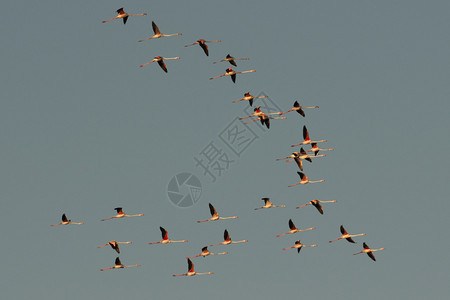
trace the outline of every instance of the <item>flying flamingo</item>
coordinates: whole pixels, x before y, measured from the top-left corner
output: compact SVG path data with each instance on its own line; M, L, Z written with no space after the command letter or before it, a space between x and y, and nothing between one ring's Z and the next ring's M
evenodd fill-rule
M123 8L121 8L117 10L118 15L115 17L111 19L104 21L101 22L104 23L111 21L115 19L123 19L123 22L125 25L129 16L143 16L147 15L147 13L137 14L129 14L124 12Z
M303 128L303 135L304 141L300 143L295 145L291 145L291 147L293 147L301 145L305 145L315 143L321 142L325 142L328 140L323 140L313 141L309 138L309 134L307 129L305 125Z
M213 272L209 272L199 273L195 272L194 268L194 264L192 262L189 258L187 258L188 264L188 272L183 274L173 275L172 275L173 277L182 276L191 276L198 275L213 274Z
M213 253L209 252L207 246L206 246L202 248L202 252L200 254L190 257L187 258L189 259L199 257L201 256L204 257L211 255L223 255L228 253L229 252Z
M252 106L254 98L255 99L267 98L269 96L263 95L265 96L261 96L255 97L250 94L250 92L246 92L244 95L244 98L242 98L238 100L233 101L232 103L234 103L246 100L247 101L249 101L250 106Z
M163 37L167 37L171 36L182 35L181 33L177 33L166 35L167 34L162 34L159 29L157 25L152 21L152 26L154 33L154 35L148 38L141 40L137 41L140 42L142 42L151 39L155 39Z
M120 254L119 244L129 244L133 243L129 241L127 242L123 242L111 241L107 243L101 246L100 246L96 248L101 248L105 246L110 245L112 249L113 249L118 253Z
M161 241L149 243L150 244L164 244L173 243L184 242L188 242L187 240L183 240L175 241L171 240L168 238L168 234L166 230L162 227L160 227L161 232L162 236L162 240Z
M270 119L284 119L287 117L267 117L267 115L279 115L280 113L281 112L271 113L264 113L260 110L260 106L254 108L254 113L251 115L244 117L238 119L241 120L252 117L256 117L258 118L251 121L243 123L246 124L247 124L260 120L262 125L266 125L268 129L269 127L270 129Z
M143 67L153 62L158 62L159 66L167 73L168 72L165 62L164 64L164 59L168 60L173 59L180 59L180 57L165 58L165 57L160 56L156 56L153 60L142 65L139 66L142 67Z
M79 223L73 222L70 220L68 220L65 214L65 212L62 216L62 222L57 224L49 225L51 226L64 225L73 224L80 225L85 223L82 222Z
M297 101L295 101L292 109L289 110L281 114L285 114L291 111L296 111L301 115L304 117L305 117L305 113L304 113L303 109L318 108L320 107L318 106L308 107L304 107L300 105Z
M314 153L317 157L318 152L321 151L331 151L335 150L333 148L327 149L322 149L317 146L317 143L311 143L312 149L311 149L306 152L314 152Z
M270 198L262 198L262 199L265 203L265 205L261 207L257 208L254 209L257 210L265 208L280 207L287 207L284 205L274 205L270 202Z
M185 47L187 47L198 44L203 50L206 55L209 56L209 52L208 47L206 44L207 43L217 42L221 42L221 40L210 41L202 40L204 39L199 39L194 43L189 45L185 45Z
M249 58L237 58L233 57L229 54L228 54L225 59L223 59L219 61L212 63L215 64L221 62L228 61L231 65L236 66L237 66L236 62L234 61L239 60L249 60Z
M117 215L106 219L102 219L101 221L104 221L116 218L131 217L144 216L144 214L140 214L130 215L124 213L122 209L122 207L118 207L113 209L117 211Z
M300 232L307 231L315 229L315 227L313 227L306 229L297 229L292 220L290 218L288 222L290 230L289 232L278 235L275 237L280 237L285 235L288 234L293 234L297 232Z
M301 179L301 181L295 184L287 186L290 187L300 184L315 183L326 181L323 178L322 180L310 181L309 179L305 174L301 172L297 172L298 176L299 175Z
M219 78L225 76L231 76L231 78L234 84L236 81L236 75L239 74L247 73L256 72L256 70L251 70L239 72L234 71L230 66L229 68L227 68L224 74L214 77L208 79L211 79L209 80Z
M130 267L134 267L141 266L140 264L134 265L129 265L127 266L122 264L118 256L115 260L115 266L104 269L100 269L100 271L103 271L111 269L117 269Z
M300 152L293 152L290 156L278 159L276 160L282 160L287 159L286 162L289 162L293 160L296 162L300 170L303 171L303 163L302 161L303 159L309 161L310 163L312 162L311 158L323 157L327 155L320 155L314 156L308 155L306 151L302 148L301 147Z
M209 221L215 221L221 219L231 219L238 218L238 216L228 217L220 217L213 205L210 203L209 202L209 206L210 212L212 217L209 219L198 221L196 222L199 223Z
M353 254L354 255L360 254L362 253L366 253L373 261L377 261L376 260L372 252L383 250L386 248L372 249L364 242L363 244L364 250L361 251L357 253Z
M224 235L224 242L219 243L217 244L211 245L209 246L223 245L227 245L235 243L239 243L248 242L248 240L234 241L232 241L227 230L225 228Z
M342 233L341 237L338 238L334 240L329 241L329 243L331 243L338 240L342 239L346 239L348 242L355 243L352 237L361 236L367 235L365 233L353 235L348 234L346 230L344 228L342 224L340 227L341 234Z
M304 247L314 247L318 246L316 244L312 245L305 245L300 242L300 240L297 240L295 243L295 245L287 248L283 248L282 250L288 250L294 248L296 248L298 253L300 253L300 250Z
M331 203L338 202L335 200L327 201L323 201L315 199L303 205L296 207L296 209L306 206L311 204L312 205L319 211L319 213L323 215L323 209L321 204L319 203Z

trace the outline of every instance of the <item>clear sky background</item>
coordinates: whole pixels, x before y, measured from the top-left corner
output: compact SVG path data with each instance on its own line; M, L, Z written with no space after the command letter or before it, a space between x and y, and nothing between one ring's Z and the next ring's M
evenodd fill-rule
M1 259L0 286L2 299L111 299L128 298L175 299L286 299L297 297L312 299L448 299L449 241L449 105L450 2L446 1L223 1L43 1L10 1L4 4L0 28L2 39L0 132L1 142ZM195 166L194 159L233 119L244 116L248 103L231 103L248 91L265 94L285 111L297 100L304 106L320 105L320 109L306 110L306 119L293 112L284 120L273 120L269 131L264 132L256 122L250 126L259 136L240 157L230 156L235 161L214 183ZM305 164L305 172L311 180L326 179L323 183L286 187L299 181L295 164L274 161L294 151L289 145L301 142L303 125L307 125L312 139L328 139L320 146L336 148L326 156ZM203 188L200 200L191 208L177 208L167 198L167 183L179 172L191 172L201 180ZM203 246L220 242L226 227L234 240L249 239L247 244L211 247L214 252L229 251L228 255L194 259L197 272L213 271L214 275L176 279L170 275L187 272L186 256L197 254ZM228 55L251 58L238 63L237 71L253 69L257 72L238 76L236 85L227 77L211 81L207 78L223 74L229 63L212 64ZM102 272L98 269L113 266L116 255L111 248L95 248L111 240L133 241L133 245L122 245L120 258L124 264L142 264L142 267ZM197 224L196 220L209 218L208 202L212 203L223 216L239 215L239 219ZM367 233L353 245L345 241L327 242L338 237L341 223L351 233ZM172 239L189 239L187 244L147 245L160 239L159 226L166 227ZM128 13L148 12L147 16L131 17L125 26L120 19L104 24L122 5ZM154 20L165 34L180 32L184 35L137 43L153 34L150 21ZM319 215L311 205L298 210L294 208L315 198L339 202L324 205L325 215ZM180 56L179 61L167 61L167 75L155 64L138 67L158 55L167 57ZM144 213L144 217L99 222L113 215L116 206L122 206L127 214ZM315 226L316 230L278 238L274 236L287 231L290 217L299 228ZM353 256L366 241L372 248L387 248L375 253L377 263L365 255ZM223 42L211 44L208 58L198 46L182 47L201 38ZM255 211L264 196L287 208ZM320 246L296 251L281 251L298 240ZM84 225L49 227L60 221L62 213Z

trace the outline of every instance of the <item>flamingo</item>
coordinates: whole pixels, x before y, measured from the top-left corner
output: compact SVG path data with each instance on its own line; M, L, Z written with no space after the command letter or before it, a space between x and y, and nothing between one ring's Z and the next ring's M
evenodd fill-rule
M116 257L115 262L115 266L104 269L100 269L100 271L103 271L111 269L118 269L130 267L136 267L141 266L140 264L132 265L123 265L120 260L119 257Z
M124 213L122 207L118 207L113 209L117 211L117 215L106 219L102 219L101 221L104 221L116 218L131 217L144 216L144 214L140 214L130 215Z
M284 205L274 205L270 202L270 198L262 198L262 199L265 203L265 205L261 207L257 208L254 209L257 210L265 208L280 207L287 207Z
M237 58L233 57L229 54L228 54L225 59L223 59L219 61L212 63L215 64L221 62L228 61L231 65L236 66L237 66L236 62L234 61L239 60L249 60L249 58Z
M63 213L62 218L62 222L57 224L49 225L51 226L66 225L71 224L80 225L85 223L82 222L78 222L80 223L73 222L70 220L68 220L65 214L66 213Z
M322 149L317 146L317 143L311 143L312 149L311 149L306 152L314 152L315 156L317 156L318 152L321 151L331 151L335 150L333 148L327 149Z
M239 72L234 71L230 66L229 68L227 68L224 74L214 77L208 79L211 79L209 80L219 78L225 76L231 76L231 78L234 84L236 81L236 75L239 74L247 73L256 72L256 70L251 70Z
M246 100L249 101L250 106L252 106L254 98L255 99L267 98L269 96L263 95L265 96L261 96L255 97L250 94L250 92L246 92L244 95L244 98L242 98L238 100L233 101L232 103L234 103Z
M225 228L224 235L224 242L219 243L217 244L211 245L209 246L223 245L227 245L235 243L241 243L248 242L248 240L234 241L232 241L229 234L227 230Z
M291 145L291 147L293 147L301 145L305 145L315 143L321 142L325 142L328 140L323 140L313 141L309 138L309 134L307 129L305 125L303 128L303 135L304 141L300 143L295 145Z
M101 246L97 247L97 248L101 248L105 246L110 245L112 249L113 249L118 253L120 254L119 244L129 244L133 243L131 241L125 242L124 242L111 241L107 243Z
M165 57L160 56L156 56L153 60L144 64L140 65L140 67L143 67L153 62L158 62L159 66L167 73L168 72L165 62L164 64L164 59L168 60L173 59L180 59L180 57L165 58Z
M276 236L276 237L280 237L285 235L288 234L293 234L297 232L300 232L307 231L315 229L315 227L313 227L306 229L297 229L292 220L290 218L288 223L289 225L290 231Z
M191 276L198 275L213 274L213 272L211 272L197 273L194 269L194 265L190 259L188 258L187 257L188 265L188 272L183 274L172 275L173 277L182 276Z
M321 204L319 203L334 203L338 201L336 200L327 201L323 201L315 199L303 205L296 207L296 209L309 205L313 205L319 212L319 213L323 215L323 209Z
M175 241L171 240L168 238L168 234L166 230L162 227L160 227L161 232L162 236L162 240L161 241L149 243L150 244L162 244L175 243L184 242L188 242L187 240L183 240Z
M296 248L298 253L300 253L300 250L304 247L314 247L318 246L316 244L312 245L305 245L300 242L300 240L297 240L295 243L295 245L287 248L283 248L282 250L288 250L294 248Z
M312 162L311 158L323 157L327 155L325 155L311 156L307 154L307 152L302 148L301 147L300 152L294 152L289 156L282 158L276 160L280 160L287 159L286 162L289 162L293 160L296 162L300 170L303 171L303 163L302 161L303 159L309 161L311 164ZM289 159L292 158L294 159Z
M270 119L284 119L287 117L266 117L269 115L279 115L280 113L281 112L271 113L263 113L260 109L261 106L257 106L259 107L254 108L254 113L251 115L244 117L238 119L241 120L252 117L256 117L258 118L251 121L243 123L246 124L248 124L253 122L256 121L260 120L262 125L266 125L268 129L269 127L270 129Z
M104 21L101 22L104 23L111 21L115 19L123 19L123 22L125 25L129 16L143 16L147 15L147 13L135 14L129 14L124 12L123 8L121 8L117 10L118 15L115 17L111 19Z
M198 44L203 50L206 55L209 56L209 52L208 47L206 44L207 43L217 42L221 42L221 40L210 41L202 40L204 39L200 39L198 40L192 44L188 45L185 45L185 47L187 47Z
M162 34L159 29L157 25L152 21L152 28L154 32L154 35L148 38L141 40L137 41L140 42L142 42L151 39L155 39L163 37L168 37L173 36L182 35L181 33L177 33L166 35L167 34Z
M357 253L356 253L352 255L362 254L360 253L366 253L373 261L377 261L376 260L372 252L383 250L386 248L372 249L364 242L363 245L364 249L361 251Z
M188 259L199 257L201 256L204 257L211 255L223 255L228 253L229 252L213 253L209 252L208 248L206 247L208 246L206 246L202 248L202 252L200 254L192 256L193 257L188 257Z
M215 221L221 219L231 219L238 218L238 216L226 217L220 217L213 205L210 203L209 202L209 206L210 212L212 217L209 219L198 221L196 222L199 223L209 221Z
M362 236L366 235L365 233L353 235L348 234L346 230L344 228L342 224L340 227L341 234L342 233L341 237L338 238L334 240L329 241L329 243L331 243L338 240L342 239L346 239L348 242L355 243L355 241L351 238L354 237L358 236Z
M297 101L295 101L292 109L289 110L281 114L285 114L291 111L296 111L301 115L304 117L305 117L305 114L303 110L306 109L315 108L319 108L319 106L308 107L304 107L300 105Z
M295 184L287 186L290 187L300 184L315 183L326 181L323 179L314 181L310 181L308 177L303 173L301 172L297 172L301 179L301 181Z

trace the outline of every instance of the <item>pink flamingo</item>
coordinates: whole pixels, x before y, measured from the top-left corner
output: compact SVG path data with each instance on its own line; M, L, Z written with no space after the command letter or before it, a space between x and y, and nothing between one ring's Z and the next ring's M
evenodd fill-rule
M298 176L299 175L301 179L301 181L295 184L287 186L290 187L300 184L315 183L326 181L323 178L322 180L310 181L309 179L305 174L301 172L297 172Z
M224 235L224 242L218 243L219 244L209 245L212 246L223 245L227 245L235 243L239 243L248 242L248 240L234 241L232 241L229 234L227 230L225 228Z
M231 219L238 218L238 216L226 217L220 217L213 205L210 203L209 202L209 206L210 212L212 217L209 219L198 221L196 222L199 223L209 221L215 221L221 219Z
M117 215L106 219L102 219L101 221L104 221L116 218L131 217L144 216L144 214L140 214L130 215L124 213L122 207L118 207L113 209L117 211Z
M197 273L194 269L194 265L190 259L188 258L187 257L188 265L188 272L183 274L172 275L173 277L182 276L191 276L198 275L213 274L213 272L211 272Z
M104 269L100 269L100 271L103 271L113 269L118 269L130 267L136 267L141 266L140 264L134 265L123 265L120 260L118 256L115 260L115 266Z
M142 67L143 67L153 62L158 62L159 66L167 73L168 72L165 62L164 64L164 59L168 60L175 59L180 59L180 57L165 58L161 56L156 56L153 60L139 66Z
M304 141L300 143L295 145L291 145L291 147L295 147L295 146L311 144L314 143L325 142L328 140L323 140L313 141L309 138L309 134L307 129L305 125L303 128L303 135Z
M348 242L355 243L352 237L361 236L367 235L365 233L353 235L348 234L346 230L344 228L342 224L340 227L341 234L342 233L341 237L338 238L334 240L329 241L329 243L331 243L338 240L342 239L346 239Z
M383 250L386 248L372 249L364 242L363 245L364 249L361 251L357 253L356 253L352 255L362 254L360 253L366 253L373 261L377 261L376 260L372 252Z
M314 247L318 246L316 244L312 245L305 245L300 242L300 240L297 240L295 243L295 245L287 248L283 248L282 250L287 250L291 249L296 248L298 253L300 253L300 250L304 247Z
M273 205L270 200L270 198L262 198L262 199L265 203L265 205L261 207L257 208L254 209L257 210L265 208L280 207L287 207L284 205Z
M97 247L97 248L101 248L105 246L110 245L112 249L113 249L118 253L120 254L119 244L129 244L133 243L131 241L125 242L124 242L111 241L107 243L101 246Z
M327 149L322 149L317 146L317 143L311 143L312 149L311 149L306 152L314 152L315 156L317 156L318 152L321 151L331 151L335 150L333 148Z
M202 40L204 39L199 39L194 43L189 45L185 45L185 47L190 47L188 46L196 45L198 44L203 50L206 55L209 56L209 52L208 47L206 44L207 43L217 42L221 42L221 40L210 41Z
M80 223L73 222L70 220L68 220L65 214L65 212L62 216L62 222L57 224L49 225L51 226L66 225L70 224L74 224L78 225L85 224L82 222L78 222Z
M247 124L260 120L262 125L266 125L267 128L270 128L270 119L284 119L287 117L266 117L269 115L277 115L281 114L279 112L273 113L264 113L260 110L260 106L254 108L254 113L251 115L244 117L238 119L241 120L252 117L257 117L257 118L251 121L243 123L246 124Z
M151 39L155 39L163 37L168 37L173 36L182 35L181 33L177 33L166 35L167 34L162 34L159 29L157 25L152 21L152 28L154 32L154 35L148 38L141 40L137 41L140 42L142 42Z
M255 99L267 98L269 96L263 95L265 96L260 96L256 97L251 95L250 92L246 92L244 95L244 98L242 98L238 100L233 101L232 103L234 103L242 101L249 101L250 106L252 106L254 98Z
M291 111L296 111L301 115L304 117L305 117L305 113L304 113L303 109L318 108L320 107L318 106L308 107L304 107L300 105L297 101L295 101L293 106L294 106L293 108L281 114L285 114Z
M276 159L278 160L282 160L287 159L286 162L289 162L293 160L296 162L300 170L303 171L303 163L302 161L303 159L309 161L311 164L312 162L311 158L314 158L326 156L327 155L322 155L314 156L308 155L306 151L302 148L301 147L300 152L293 152L292 155L289 156L284 158Z
M319 213L323 215L323 209L321 204L319 203L334 203L338 201L334 200L328 201L323 201L315 199L303 205L296 207L296 209L301 208L308 205L313 205L319 212Z
M280 237L285 235L288 234L293 234L297 232L300 232L307 231L315 229L315 227L313 227L306 229L297 229L292 220L290 218L288 223L289 225L290 231L276 236L276 237Z
M117 19L123 19L123 22L125 25L129 16L143 16L147 15L147 13L137 14L129 14L124 12L123 8L121 8L117 10L118 15L115 17L111 19L104 21L101 22L104 23Z
M231 65L236 66L237 66L236 62L234 61L239 60L249 60L249 58L237 58L233 57L229 54L228 54L225 59L223 59L219 61L212 63L215 64L221 62L223 62L228 61Z
M162 240L161 241L149 243L150 244L162 244L175 243L188 242L187 240L183 240L175 241L171 240L168 238L168 234L166 230L162 227L160 227L161 232L162 236Z
M211 79L209 80L219 78L225 76L230 76L234 84L236 81L236 75L239 74L247 73L256 72L256 70L251 70L239 72L234 71L231 67L229 67L224 74L214 77L208 79Z
M205 257L211 255L223 255L228 253L229 252L213 253L209 252L208 248L206 247L208 246L206 246L202 248L202 252L200 254L192 256L193 257L187 257L190 259L202 256L203 257Z

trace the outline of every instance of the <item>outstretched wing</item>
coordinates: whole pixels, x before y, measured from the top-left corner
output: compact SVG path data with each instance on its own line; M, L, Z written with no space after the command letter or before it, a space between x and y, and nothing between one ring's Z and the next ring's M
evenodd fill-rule
M63 222L67 222L68 220L65 214L65 212L62 216L62 220Z
M194 272L194 265L190 259L188 257L187 261L188 259L188 272Z
M156 34L160 34L159 28L158 28L156 24L152 21L152 28L155 34L156 36Z
M115 265L122 265L121 261L120 261L119 257L116 257L115 261Z
M200 46L203 50L206 55L209 56L209 52L208 47L203 41L203 43L199 43Z
M158 60L160 61L157 61L160 67L167 73L168 71L166 65L163 60Z
M290 218L288 224L289 224L289 228L292 230L296 229L296 228L292 220Z
M162 227L160 225L161 235L162 233L162 238L163 240L167 240L168 239L168 235L166 230Z
M315 201L312 201L311 203L319 212L319 213L323 215L323 209L320 203Z
M225 241L229 241L230 239L229 233L228 233L227 229L225 229L224 234L224 239Z
M217 215L217 212L213 205L210 203L209 202L209 207L211 215L213 216Z

